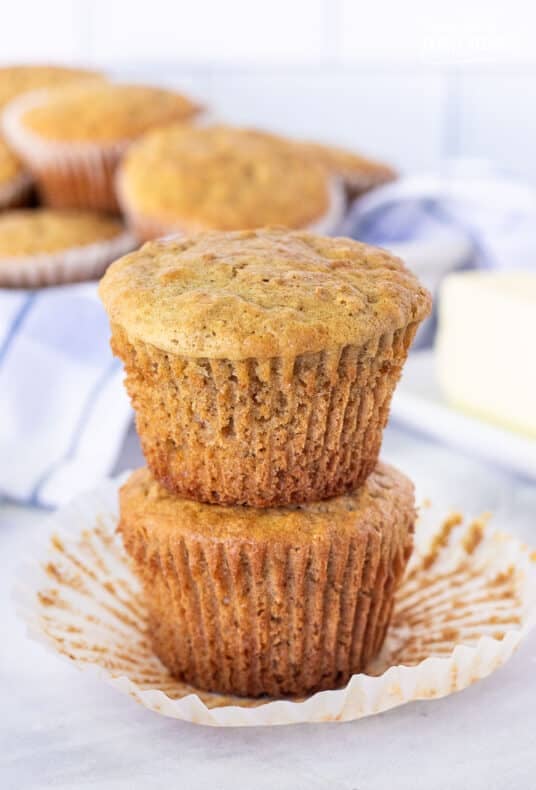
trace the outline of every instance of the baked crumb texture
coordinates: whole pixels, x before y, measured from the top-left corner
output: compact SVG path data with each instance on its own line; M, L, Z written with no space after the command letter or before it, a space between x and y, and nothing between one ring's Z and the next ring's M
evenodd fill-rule
M208 506L171 496L145 469L134 473L120 492L121 519L119 528L127 551L142 582L149 609L149 631L155 651L173 675L201 689L245 696L298 696L345 685L353 674L364 670L382 646L391 613L394 594L411 552L415 517L413 485L397 471L380 463L360 490L352 495L301 507L260 510Z

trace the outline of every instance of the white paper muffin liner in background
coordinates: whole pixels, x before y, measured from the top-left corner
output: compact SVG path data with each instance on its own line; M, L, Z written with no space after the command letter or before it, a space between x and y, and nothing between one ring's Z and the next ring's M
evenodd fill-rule
M0 185L0 210L15 208L26 205L29 201L33 187L33 180L29 174L22 172L12 179Z
M58 285L96 279L100 277L111 262L132 250L137 246L136 238L126 229L115 237L97 242L52 253L14 257L0 257L0 287L31 288L52 285Z
M482 518L466 524L460 516L451 516L441 523L427 510L417 527L416 548L399 592L384 648L367 674L355 675L344 689L319 692L304 700L245 699L201 692L173 678L152 652L145 628L146 613L141 593L115 530L118 516L117 492L126 475L117 481L109 481L57 512L49 521L51 536L41 555L22 569L14 599L31 635L80 668L94 673L147 708L164 715L204 725L221 726L250 726L351 720L378 713L410 701L442 697L465 688L505 664L534 623L536 612L536 564L534 554L513 537L491 530Z
M119 212L119 207L115 187L116 168L133 139L116 140L99 143L49 140L27 128L22 120L25 113L46 101L49 93L46 89L26 93L12 100L6 107L1 118L3 133L10 144L34 175L47 204L57 208L85 208L104 211ZM205 124L208 115L200 106L198 113L192 120L196 123Z
M25 113L46 101L49 92L45 89L26 93L11 101L5 108L1 119L4 136L32 173L48 205L57 208L84 208L105 211L119 211L114 188L114 176L117 165L131 141L127 140L112 141L101 144L86 142L67 142L50 140L37 134L25 127L22 120Z

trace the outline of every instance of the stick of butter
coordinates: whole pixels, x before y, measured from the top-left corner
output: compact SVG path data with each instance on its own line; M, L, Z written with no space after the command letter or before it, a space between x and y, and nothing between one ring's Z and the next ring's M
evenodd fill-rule
M497 272L478 271L451 274L441 284L439 306L439 322L436 353L438 381L443 394L450 405L505 427L536 438L536 274L527 271Z

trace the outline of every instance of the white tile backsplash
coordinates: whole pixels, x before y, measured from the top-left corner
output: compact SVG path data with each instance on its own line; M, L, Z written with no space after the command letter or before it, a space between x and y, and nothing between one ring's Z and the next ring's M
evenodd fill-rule
M356 148L377 156L386 158L404 169L428 167L438 161L441 151L444 78L438 74L364 72L320 69L316 71L300 72L258 70L254 74L221 70L213 76L213 103L217 112L232 122L257 125L298 136L315 138Z
M536 181L536 159L532 153L536 130L536 51L532 39L533 0L450 0L446 2L377 0L366 5L355 0L141 0L15 0L3 16L0 28L0 62L56 61L85 62L107 68L122 78L175 86L213 105L218 115L229 120L356 147L410 170L432 167L445 155L488 157L516 175Z
M462 155L490 158L510 174L536 182L536 72L528 73L513 71L504 74L494 70L487 73L464 75L460 82L460 89L458 113L459 119L459 148Z
M253 2L249 0L150 0L93 0L92 47L94 59L104 62L130 60L134 51L137 61L157 61L168 60L196 62L278 62L315 61L327 55L328 40L325 31L325 0L271 0L267 2Z
M47 0L43 3L32 0L17 0L2 7L2 18L0 24L0 63L19 61L29 62L46 61L76 61L85 58L84 43L80 33L79 21L84 10L82 3L71 0Z
M353 62L408 63L462 65L497 63L536 63L536 50L534 46L534 0L450 0L441 3L428 0L405 0L401 3L390 0L376 0L365 7L355 0L341 0L339 24L341 29L340 46L341 58Z

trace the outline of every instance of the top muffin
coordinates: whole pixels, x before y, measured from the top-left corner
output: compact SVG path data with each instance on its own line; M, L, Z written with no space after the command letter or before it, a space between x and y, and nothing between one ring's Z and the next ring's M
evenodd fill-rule
M296 355L350 343L362 344L379 335L421 320L430 311L431 297L399 259L386 252L346 238L331 238L276 228L237 232L209 232L181 240L165 240L146 244L139 250L115 262L108 270L100 285L100 293L112 322L120 325L131 339L141 339L165 351L188 356L237 359Z
M81 69L49 65L19 65L0 68L0 110L4 107L7 103L20 94L40 89L55 87L79 80L88 78L99 79L97 72Z
M279 137L255 130L221 126L198 128L176 125L151 132L130 149L122 165L119 178L119 196L128 214L158 220L164 232L178 229L189 233L207 229L236 230L278 224L298 229L312 224L328 212L331 200L329 180L321 166L308 160L291 142Z
M148 86L120 84L92 81L47 91L39 103L23 112L21 120L24 128L45 139L63 142L93 142L108 143L134 139L151 127L171 122L188 120L200 111L200 107L181 94L175 92Z

